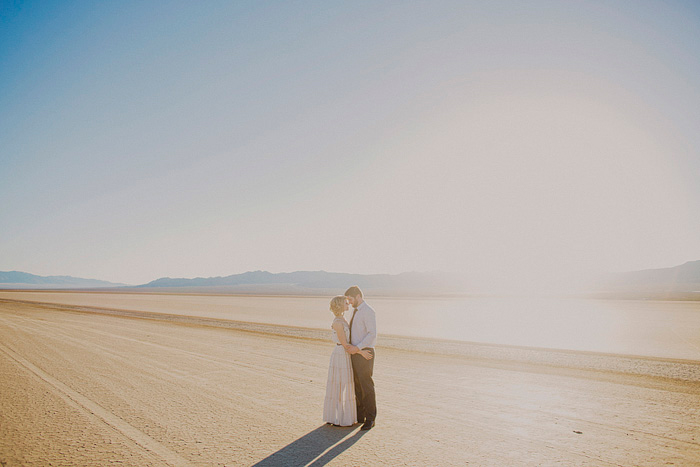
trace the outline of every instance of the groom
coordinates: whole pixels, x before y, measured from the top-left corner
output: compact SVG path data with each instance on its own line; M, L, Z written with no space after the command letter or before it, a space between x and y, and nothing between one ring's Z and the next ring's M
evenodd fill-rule
M372 377L377 333L376 326L375 312L363 299L363 294L359 287L353 285L344 294L350 304L354 309L350 323L350 344L346 348L347 352L351 354L355 388L358 421L363 424L360 430L369 430L375 425L376 407L374 384ZM360 349L367 350L371 353L373 358L368 360L357 353Z

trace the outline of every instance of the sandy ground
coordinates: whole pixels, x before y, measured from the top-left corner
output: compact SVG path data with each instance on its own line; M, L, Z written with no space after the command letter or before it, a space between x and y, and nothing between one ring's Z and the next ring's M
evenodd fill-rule
M0 465L398 465L562 465L581 466L700 465L700 382L693 380L548 364L435 354L378 346L375 373L379 413L376 427L369 432L323 425L321 418L328 359L333 345L322 340L176 322L159 315L156 319L0 300Z

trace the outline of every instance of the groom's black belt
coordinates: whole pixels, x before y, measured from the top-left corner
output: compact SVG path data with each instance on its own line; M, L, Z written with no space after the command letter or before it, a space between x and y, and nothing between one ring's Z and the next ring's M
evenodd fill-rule
M374 348L369 347L365 347L365 348L360 349L363 350L369 350L374 351ZM343 344L338 344L338 343L335 345L340 346Z
M374 348L368 347L366 347L360 350L369 350L374 351ZM335 345L339 346L343 345L338 343Z

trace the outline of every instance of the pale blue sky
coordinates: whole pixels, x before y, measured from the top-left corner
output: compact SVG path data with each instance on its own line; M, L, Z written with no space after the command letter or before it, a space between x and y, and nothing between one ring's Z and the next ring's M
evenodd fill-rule
M3 2L0 23L0 270L20 270L43 275L65 274L138 284L163 276L184 277L224 275L259 269L274 271L318 270L371 273L417 270L448 270L515 278L555 271L623 270L670 266L700 257L700 8L694 2L303 2Z

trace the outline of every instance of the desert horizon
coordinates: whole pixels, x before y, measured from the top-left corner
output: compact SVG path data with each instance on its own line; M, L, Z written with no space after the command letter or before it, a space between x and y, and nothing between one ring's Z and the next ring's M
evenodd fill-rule
M95 279L88 279L69 276L42 276L16 271L0 271L0 290L47 290L100 291L186 293L256 295L326 296L352 284L358 284L375 296L447 297L502 296L546 296L617 299L672 300L700 300L700 259L671 267L614 273L574 276L553 283L519 284L480 275L479 271L473 271L467 279L461 274L442 272L405 272L397 274L353 274L345 272L303 271L275 273L259 270L225 276L186 278L163 277L138 285L118 284Z
M381 336L408 339L412 338L564 351L584 351L596 353L700 361L700 304L695 301L641 300L619 300L559 297L485 296L451 297L382 297L367 294L367 300L378 309L377 320ZM239 295L223 294L108 291L14 291L0 290L0 300L69 306L96 311L130 312L208 320L226 323L238 322L319 330L328 330L331 315L327 303L333 295Z

